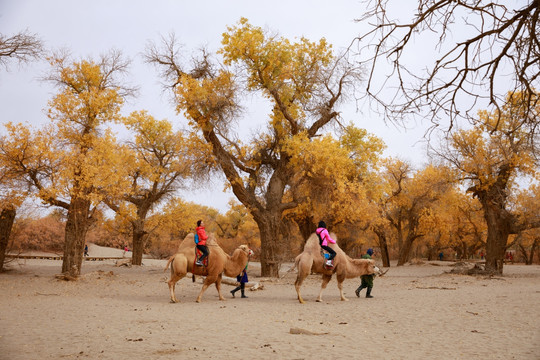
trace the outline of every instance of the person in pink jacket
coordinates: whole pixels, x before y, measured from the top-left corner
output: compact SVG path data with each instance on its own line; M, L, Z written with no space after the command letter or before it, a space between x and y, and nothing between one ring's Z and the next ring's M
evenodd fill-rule
M202 220L198 220L197 223L196 233L198 236L198 242L196 246L202 253L201 257L197 259L196 264L197 266L201 266L203 265L203 261L208 255L208 250L206 246L206 240L208 239L208 235L207 235L205 230L204 223Z
M319 242L321 247L329 253L329 257L326 261L326 266L332 267L333 263L332 261L336 254L334 250L328 246L328 243L332 243L335 244L336 242L329 234L328 230L326 229L326 225L324 221L320 221L316 230L316 233L319 238Z

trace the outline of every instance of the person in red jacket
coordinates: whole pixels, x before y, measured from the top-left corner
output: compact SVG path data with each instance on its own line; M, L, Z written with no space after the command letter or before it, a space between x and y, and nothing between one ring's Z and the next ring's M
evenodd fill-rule
M205 230L204 223L202 220L198 220L197 223L196 233L198 236L198 242L196 246L202 253L201 257L197 259L196 264L197 266L201 266L203 265L203 261L208 255L208 250L206 244L206 240L208 239L208 235L207 235Z

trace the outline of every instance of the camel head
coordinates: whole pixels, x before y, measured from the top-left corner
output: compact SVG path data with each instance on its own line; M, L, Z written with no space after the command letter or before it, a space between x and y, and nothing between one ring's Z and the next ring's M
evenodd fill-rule
M249 245L240 245L238 248L244 252L249 256L253 254L253 251L247 246Z
M368 270L368 274L373 274L378 275L381 273L380 269L376 266L374 261L373 260L369 260Z

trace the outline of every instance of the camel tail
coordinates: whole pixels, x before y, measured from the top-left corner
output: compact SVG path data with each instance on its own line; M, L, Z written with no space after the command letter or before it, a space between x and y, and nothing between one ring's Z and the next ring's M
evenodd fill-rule
M300 254L296 256L295 259L294 263L294 267L297 267L299 261L301 257L300 255L302 254Z
M168 270L170 264L174 259L176 255L174 255L169 258L167 263L164 269L164 272Z
M192 274L192 282L194 283L196 281L195 276L196 275Z
M299 268L299 263L302 257L302 254L299 254L295 259L295 261L293 267L289 270L291 271L295 269Z

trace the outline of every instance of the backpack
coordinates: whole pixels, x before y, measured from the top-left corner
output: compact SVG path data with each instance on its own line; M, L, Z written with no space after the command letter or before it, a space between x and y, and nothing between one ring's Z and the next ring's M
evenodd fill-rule
M198 234L195 234L194 239L195 244L198 244L199 242L199 238Z
M316 235L318 236L320 246L322 246L323 239L322 238L319 232L316 231ZM321 232L322 234L322 231Z

